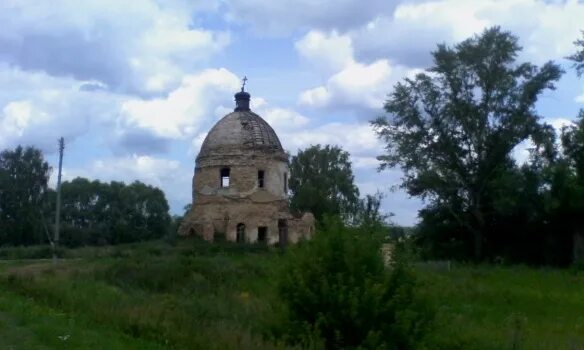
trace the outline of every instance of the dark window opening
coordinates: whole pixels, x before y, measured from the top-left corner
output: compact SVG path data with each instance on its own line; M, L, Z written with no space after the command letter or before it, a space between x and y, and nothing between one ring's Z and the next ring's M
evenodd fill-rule
M245 241L245 224L241 223L237 225L236 230L236 242L240 243L244 243Z
M228 168L222 168L220 171L220 184L222 188L229 187L230 183L230 169Z
M257 241L260 242L265 243L267 240L267 227L263 226L259 227L258 228L258 236Z
M264 188L264 180L265 172L263 170L259 170L258 173L258 187L260 188Z
M287 173L284 173L284 193L287 194L288 192L288 177Z

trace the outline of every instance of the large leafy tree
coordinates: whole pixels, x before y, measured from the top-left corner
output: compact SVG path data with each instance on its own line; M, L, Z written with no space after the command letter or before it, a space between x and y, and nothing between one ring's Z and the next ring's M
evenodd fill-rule
M429 202L426 210L443 212L441 221L452 220L471 238L474 257L478 260L483 259L483 246L493 223L494 191L508 172L514 168L514 162L510 155L512 150L522 142L530 138L538 145L548 138L550 127L541 123L533 105L544 90L553 89L562 72L556 64L549 62L540 67L527 63L515 62L521 49L515 36L495 26L454 46L440 45L433 54L434 65L425 72L397 84L384 105L389 116L379 118L372 123L378 135L386 144L386 153L378 157L382 168L399 166L404 172L402 185L412 196L420 196Z
M50 173L50 168L48 164L43 158L41 151L32 147L23 148L19 146L13 150L5 150L0 153L0 244L24 245L41 243L45 237L42 218L42 212L43 202L46 197L48 180Z
M359 201L359 191L354 182L354 177L349 157L349 153L336 146L327 145L323 147L319 144L300 151L297 155L292 157L290 165L290 171L291 175L289 183L290 191L292 192L291 207L296 210L312 212L319 221L326 215L340 215L347 218L353 216L358 209Z

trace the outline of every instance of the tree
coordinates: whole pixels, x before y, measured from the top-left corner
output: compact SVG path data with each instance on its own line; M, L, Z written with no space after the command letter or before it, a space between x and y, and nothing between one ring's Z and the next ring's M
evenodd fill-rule
M568 57L568 59L572 60L574 63L574 68L576 69L578 76L580 76L584 75L584 31L582 31L582 39L577 39L574 43L577 47L579 50L574 54Z
M311 211L319 221L325 215L340 215L345 217L353 215L358 208L359 200L359 191L355 184L348 152L344 151L339 147L327 145L323 147L316 145L301 151L291 159L290 168L290 177L289 186L292 193L291 208L301 211Z
M32 147L24 148L19 146L13 150L6 150L0 153L0 244L24 245L39 244L45 241L45 236L42 218L43 203L47 193L47 186L50 173L50 167L44 160L41 151Z
M483 247L493 224L494 191L498 180L514 169L515 164L509 153L528 137L537 144L549 133L550 127L540 123L534 105L539 95L547 89L552 89L563 72L556 64L549 62L540 67L527 63L517 63L516 58L521 49L515 36L497 27L493 27L452 47L442 44L433 53L434 65L425 72L397 84L384 105L388 115L371 122L377 134L386 144L386 154L379 156L382 169L399 166L404 172L402 186L410 195L423 197L429 203L426 210L444 212L471 237L474 259L483 259Z

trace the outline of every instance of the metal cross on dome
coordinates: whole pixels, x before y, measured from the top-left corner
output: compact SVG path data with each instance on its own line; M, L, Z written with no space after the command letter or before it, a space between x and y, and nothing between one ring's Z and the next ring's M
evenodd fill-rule
M243 93L245 86L245 85L247 81L248 80L246 76L244 76L244 78L242 80L243 82L241 90Z

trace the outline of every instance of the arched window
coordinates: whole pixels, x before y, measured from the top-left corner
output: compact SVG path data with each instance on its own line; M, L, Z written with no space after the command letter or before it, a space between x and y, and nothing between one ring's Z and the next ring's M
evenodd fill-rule
M240 243L244 243L245 241L245 224L241 223L239 223L236 228L236 242Z

